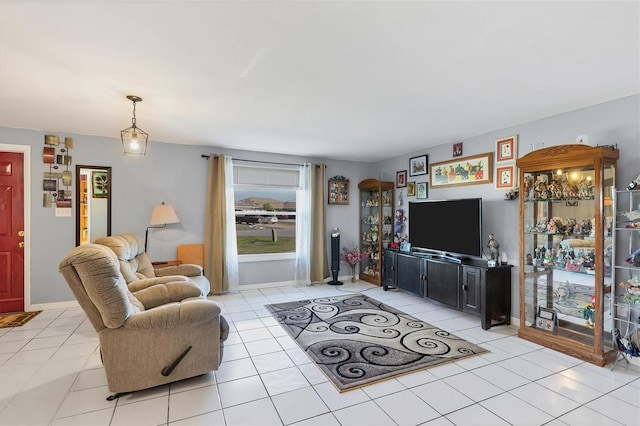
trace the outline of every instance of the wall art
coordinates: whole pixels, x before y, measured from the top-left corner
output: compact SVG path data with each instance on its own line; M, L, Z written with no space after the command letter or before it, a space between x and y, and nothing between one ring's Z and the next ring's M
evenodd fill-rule
M93 171L92 174L92 194L93 198L108 198L109 188L108 173L101 171Z
M514 164L509 165L501 165L496 167L496 174L495 189L511 189L515 186L516 168Z
M477 155L465 157L431 164L430 169L431 176L430 181L430 187L435 188L453 186L458 186L480 184L487 184L493 182L492 153L486 153Z
M427 199L428 195L427 184L427 182L418 182L416 186L416 198L419 199Z
M407 196L415 196L415 182L412 181L407 183Z
M517 147L517 135L513 135L508 137L496 140L496 162L507 161L516 159Z
M410 157L409 168L409 176L416 176L423 175L428 173L428 155L423 155L411 158Z
M408 171L404 170L402 171L398 171L396 174L396 187L398 188L402 188L407 186L407 172Z
M453 157L457 157L462 156L463 152L463 144L464 143L461 142L453 144Z

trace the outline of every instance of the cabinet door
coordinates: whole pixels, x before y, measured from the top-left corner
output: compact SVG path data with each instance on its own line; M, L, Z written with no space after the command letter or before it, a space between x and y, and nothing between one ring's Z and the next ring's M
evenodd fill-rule
M396 287L396 277L395 272L396 268L395 263L396 253L392 251L388 250L384 250L383 255L383 283L384 289Z
M455 264L430 260L426 262L426 274L427 278L426 291L426 297L440 302L458 309L459 307L459 265Z
M462 269L462 307L465 312L481 313L481 290L482 292L481 283L482 283L481 278L482 270L483 269L463 266Z
M408 291L421 296L424 296L424 283L423 276L421 272L421 267L422 259L414 256L398 253L396 257L396 275L397 279L396 284L398 288Z

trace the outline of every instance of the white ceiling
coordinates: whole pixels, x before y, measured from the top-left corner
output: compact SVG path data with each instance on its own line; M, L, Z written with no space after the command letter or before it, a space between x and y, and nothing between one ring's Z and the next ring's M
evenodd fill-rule
M132 104L124 97L132 93L145 99L137 105L137 122L153 141L192 144L359 161L374 161L481 134L640 92L639 2L531 2L269 1L259 2L179 1L0 1L0 126L117 137L131 122Z

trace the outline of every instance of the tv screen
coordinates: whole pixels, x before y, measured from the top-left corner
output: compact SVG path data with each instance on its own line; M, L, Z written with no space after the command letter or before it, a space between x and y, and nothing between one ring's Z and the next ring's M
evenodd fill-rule
M409 241L413 248L431 250L452 255L478 257L482 257L482 198L472 198L464 199L422 202L418 203L409 203Z

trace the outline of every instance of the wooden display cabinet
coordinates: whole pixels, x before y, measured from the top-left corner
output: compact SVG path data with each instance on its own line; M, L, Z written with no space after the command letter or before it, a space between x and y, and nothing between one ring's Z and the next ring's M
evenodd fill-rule
M333 179L329 179L328 184L328 204L349 205L349 180Z
M358 186L360 194L360 248L362 252L368 253L368 257L361 261L359 279L378 285L382 284L382 263L383 249L387 248L393 236L393 191L394 183L381 181L374 179L368 179L360 182Z
M611 284L611 232L612 214L610 204L615 186L616 164L619 154L618 149L572 144L536 150L518 159L520 192L520 337L601 366L611 362L615 356L612 345Z

